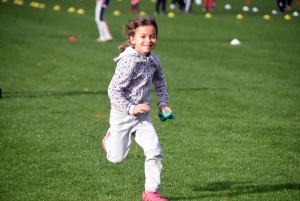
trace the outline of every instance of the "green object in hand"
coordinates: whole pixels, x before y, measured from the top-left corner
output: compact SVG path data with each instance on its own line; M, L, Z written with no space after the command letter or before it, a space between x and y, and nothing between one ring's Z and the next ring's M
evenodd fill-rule
M167 110L166 111L166 115L163 115L163 113L161 109L159 109L158 115L161 121L166 121L168 119L175 119L175 116Z

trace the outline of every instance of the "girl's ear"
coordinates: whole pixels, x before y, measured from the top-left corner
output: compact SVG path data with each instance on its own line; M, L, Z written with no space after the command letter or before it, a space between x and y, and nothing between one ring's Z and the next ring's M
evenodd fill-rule
M131 44L135 45L135 40L133 36L130 36L130 40Z

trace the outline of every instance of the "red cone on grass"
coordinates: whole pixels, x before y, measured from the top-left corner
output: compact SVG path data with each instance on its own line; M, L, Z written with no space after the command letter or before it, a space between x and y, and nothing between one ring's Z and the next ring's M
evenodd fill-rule
M69 41L74 42L77 40L76 36L70 36L69 39Z

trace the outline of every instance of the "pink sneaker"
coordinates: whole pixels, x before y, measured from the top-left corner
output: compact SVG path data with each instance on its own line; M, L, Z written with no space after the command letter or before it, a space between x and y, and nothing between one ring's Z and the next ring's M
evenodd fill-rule
M159 194L156 192L144 191L142 194L142 200L145 201L168 201L168 200L164 198Z
M105 144L108 139L110 136L110 131L108 128L108 130L105 137L104 138L102 144L103 149L105 153L107 152L106 149Z

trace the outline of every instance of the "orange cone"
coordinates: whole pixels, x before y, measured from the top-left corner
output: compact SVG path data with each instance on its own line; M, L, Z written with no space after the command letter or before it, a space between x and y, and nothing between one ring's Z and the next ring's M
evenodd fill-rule
M69 41L73 42L77 40L76 36L70 36L69 39Z

